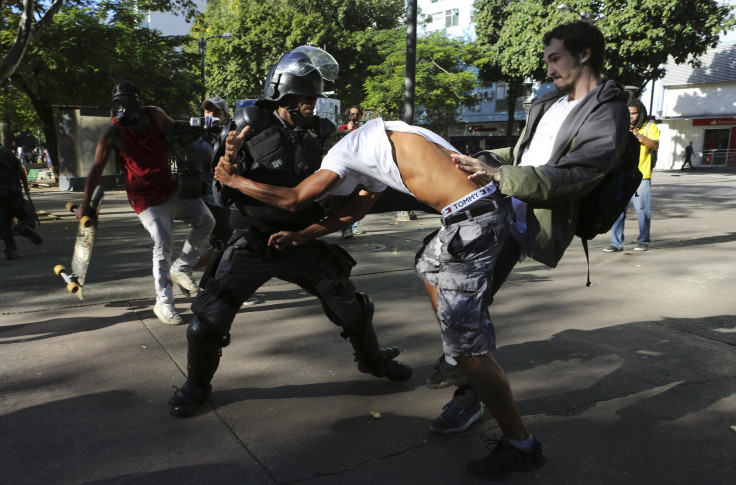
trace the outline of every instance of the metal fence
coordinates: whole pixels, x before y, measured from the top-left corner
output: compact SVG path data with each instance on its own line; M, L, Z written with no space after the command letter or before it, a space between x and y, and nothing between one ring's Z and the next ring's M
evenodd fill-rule
M703 150L701 158L701 165L714 166L736 165L736 149L714 149L712 150Z

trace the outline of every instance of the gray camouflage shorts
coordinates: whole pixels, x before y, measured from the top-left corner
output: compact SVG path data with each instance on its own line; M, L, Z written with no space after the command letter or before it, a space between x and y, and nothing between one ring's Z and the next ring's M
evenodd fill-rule
M420 278L437 288L437 316L440 321L444 353L451 357L461 356L484 355L495 348L495 333L488 309L492 298L491 288L494 266L501 248L509 234L512 221L512 212L509 204L504 203L496 210L476 217L443 227L428 242L425 238L425 246L417 253L416 269Z

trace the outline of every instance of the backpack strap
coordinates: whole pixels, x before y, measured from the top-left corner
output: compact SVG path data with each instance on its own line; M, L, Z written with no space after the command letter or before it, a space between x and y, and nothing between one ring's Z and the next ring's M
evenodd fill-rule
M645 128L645 133L648 138L649 138L649 132L650 128L653 123L654 122L650 121L646 123Z
M590 274L590 270L589 251L587 241L587 239L583 238L581 238L582 243L584 251L586 257L587 267L587 278L586 287L589 287L591 285Z

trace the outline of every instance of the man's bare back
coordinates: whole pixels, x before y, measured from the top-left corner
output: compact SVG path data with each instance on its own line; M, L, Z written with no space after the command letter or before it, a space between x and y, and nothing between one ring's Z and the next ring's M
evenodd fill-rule
M478 183L468 179L467 173L457 169L449 151L418 134L385 130L392 147L392 154L401 174L404 183L416 198L439 211L445 207L479 188Z

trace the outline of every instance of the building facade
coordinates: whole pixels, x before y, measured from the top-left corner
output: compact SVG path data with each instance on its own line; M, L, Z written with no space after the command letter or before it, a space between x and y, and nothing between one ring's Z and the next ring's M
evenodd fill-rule
M658 169L680 168L684 160L685 147L692 141L695 155L693 159L693 165L736 165L736 42L727 42L710 49L700 58L701 66L695 69L688 65L668 64L661 84L663 89L661 111L657 113L661 128Z
M474 93L480 102L474 109L465 109L458 113L457 122L447 127L447 132L443 133L454 146L466 153L472 153L485 149L499 148L508 145L508 88L505 82L499 81L481 87ZM476 38L474 17L475 13L474 0L418 0L418 26L417 30L419 35L442 31L451 37L460 38L467 42L474 42ZM517 138L526 122L525 103L553 89L553 84L541 84L530 80L523 85L524 92L516 101L514 109L514 121L511 135L512 139Z

